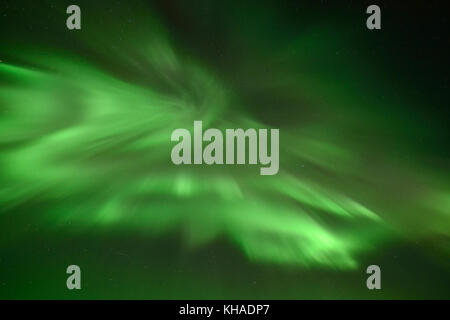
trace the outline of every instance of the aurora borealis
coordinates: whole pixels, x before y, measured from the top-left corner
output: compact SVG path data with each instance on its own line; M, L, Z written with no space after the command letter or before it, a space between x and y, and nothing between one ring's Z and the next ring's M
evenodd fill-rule
M384 298L450 298L450 181L448 139L448 74L443 64L448 52L441 48L440 27L408 26L398 8L386 6L382 31L366 30L364 4L347 5L315 2L294 3L231 1L224 3L217 1L76 1L82 11L82 30L70 31L65 27L67 1L7 1L1 3L0 82L0 298L74 299L85 298L213 299ZM278 175L260 176L258 166L176 166L170 161L172 130L191 127L194 120L202 120L204 128L280 128L280 163ZM65 289L66 266L77 263L83 271L83 290L74 293ZM371 264L381 265L383 289L375 293L365 289L366 267Z

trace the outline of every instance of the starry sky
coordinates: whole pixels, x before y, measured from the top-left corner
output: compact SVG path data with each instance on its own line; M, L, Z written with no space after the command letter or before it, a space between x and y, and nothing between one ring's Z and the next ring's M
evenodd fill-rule
M382 11L382 30L368 31L366 25L368 1L141 1L6 1L0 3L0 299L417 299L450 298L450 242L449 99L447 18L441 14L443 1L396 3L378 1ZM276 128L280 130L280 170L276 176L260 176L259 165L213 166L175 166L170 159L172 131L177 128L192 129L194 120L203 120L203 128ZM366 288L366 267L372 264L381 266L383 290L371 291ZM72 264L81 266L82 290L66 290L66 267ZM81 30L66 29L66 8L73 3L81 7Z

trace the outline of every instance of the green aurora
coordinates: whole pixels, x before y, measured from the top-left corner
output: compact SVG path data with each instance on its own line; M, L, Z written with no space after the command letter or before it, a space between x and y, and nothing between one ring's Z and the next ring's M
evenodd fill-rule
M3 5L2 38L0 45L0 268L0 298L218 298L450 298L450 188L448 152L440 151L447 130L444 118L428 110L426 103L437 104L437 98L412 94L414 81L395 75L386 56L369 54L385 39L367 36L363 20L348 8L339 12L334 7L324 19L319 5L298 13L301 23L288 14L289 10L275 3L258 6L246 3L178 2L176 9L157 2L132 1L110 3L78 1L82 11L82 31L68 31L65 26L67 1L44 1L45 5L22 1L6 1ZM280 128L280 172L273 176L259 176L259 166L174 166L170 159L172 130L192 127L193 120L203 120L204 127L229 128ZM83 271L83 288L79 293L65 290L66 266L77 263ZM379 263L383 274L381 292L372 292L365 288L366 266Z

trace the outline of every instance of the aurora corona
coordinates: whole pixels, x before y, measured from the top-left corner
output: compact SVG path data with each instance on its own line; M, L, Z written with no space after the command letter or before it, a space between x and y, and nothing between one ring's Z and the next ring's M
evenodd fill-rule
M119 298L142 299L308 299L449 298L450 268L450 155L448 143L448 74L439 62L446 62L448 45L442 33L445 18L408 26L403 5L389 4L390 23L381 30L367 30L364 5L343 5L328 1L287 1L169 1L138 0L118 1L76 1L82 12L81 30L66 28L66 1L1 0L1 27L0 62L0 298L65 299ZM380 265L382 272L382 290L375 292L366 288L367 265ZM81 291L66 290L66 268L69 264L81 267Z

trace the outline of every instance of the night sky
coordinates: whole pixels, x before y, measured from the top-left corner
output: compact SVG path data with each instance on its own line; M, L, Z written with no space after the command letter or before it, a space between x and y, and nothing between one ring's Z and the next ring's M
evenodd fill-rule
M190 1L44 1L1 0L0 9L0 299L417 299L450 298L450 191L448 21L442 1ZM259 165L205 165L175 166L171 161L171 132L178 127L192 130L193 120L202 120L204 128L276 128L280 130L280 171L274 176L260 176ZM66 268L73 263L82 269L82 290L66 289ZM366 289L366 268L373 263L381 267L382 290ZM382 30L366 29L367 5L379 4L382 14ZM66 8L73 3L81 6L81 30L66 29Z

